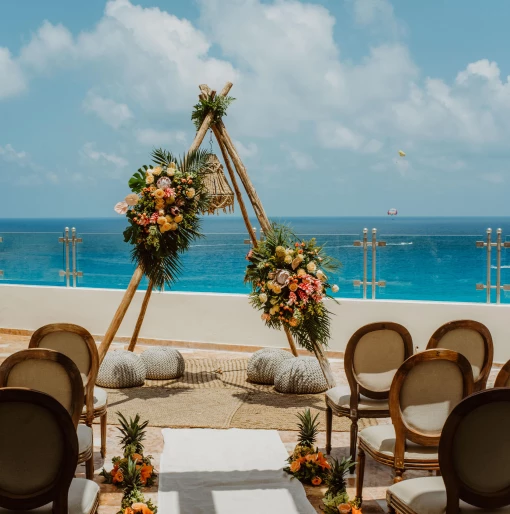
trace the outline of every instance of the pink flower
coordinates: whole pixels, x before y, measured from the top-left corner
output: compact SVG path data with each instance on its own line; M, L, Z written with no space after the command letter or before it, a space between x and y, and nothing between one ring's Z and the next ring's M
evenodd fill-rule
M298 290L298 295L301 300L302 300L303 304L305 304L306 305L308 301L308 297L306 293L304 291L300 290Z
M290 306L297 302L297 297L295 293L294 292L290 292L289 297L288 305Z
M158 212L154 212L151 216L150 218L150 222L151 224L155 224L156 223L158 218L159 218L159 214Z
M172 188L167 188L163 191L165 192L165 197L169 198L167 197L175 196L175 190Z
M115 212L116 212L119 214L126 214L126 213L128 209L128 205L125 201L121 201L116 204L114 208Z
M170 211L173 216L175 216L179 215L180 211L179 207L173 206L175 207L171 207Z

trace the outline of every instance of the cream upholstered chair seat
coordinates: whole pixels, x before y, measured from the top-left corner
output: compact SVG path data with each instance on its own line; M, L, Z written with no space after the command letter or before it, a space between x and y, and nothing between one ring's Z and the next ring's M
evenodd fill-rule
M72 480L68 495L68 510L69 514L89 514L97 510L99 499L99 485L92 481L86 479L76 478ZM50 503L43 506L26 512L41 514L52 514L53 503ZM0 508L0 514L20 514L20 511L16 511L7 509Z
M107 404L107 392L103 389L95 385L93 395L93 409L95 410L104 408ZM83 414L86 414L86 405L84 405L83 410Z
M88 425L80 424L77 427L77 431L79 450L79 456L90 455L93 450L93 432L92 428L87 426Z
M349 385L340 385L328 390L326 393L327 398L337 405L338 407L349 411L350 407L351 392ZM388 410L389 406L388 399L373 399L360 395L358 403L358 408L364 410Z
M368 427L359 433L359 438L365 442L370 448L379 453L387 455L393 459L396 440L395 430L393 425L388 424L386 425L379 425ZM416 444L408 440L406 443L406 450L404 456L405 460L412 460L416 459L423 460L438 460L438 448L433 446L424 446Z
M403 481L397 484L392 485L387 491L387 498L392 500L392 505L401 507L403 509L399 512L422 514L444 514L446 511L446 506L447 496L444 482L442 477L422 477ZM472 513L487 514L490 512L496 512L499 514L510 514L510 506L501 507L493 510L478 508L471 505L461 500L459 503L460 513Z

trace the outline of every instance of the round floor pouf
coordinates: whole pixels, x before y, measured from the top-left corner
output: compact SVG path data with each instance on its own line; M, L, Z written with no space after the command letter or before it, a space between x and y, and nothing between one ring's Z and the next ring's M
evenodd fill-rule
M286 360L293 359L294 357L291 353L281 349L269 348L265 348L254 353L250 358L247 365L247 378L249 382L274 385L275 374L276 370L281 363Z
M327 390L328 386L318 361L313 357L297 357L291 360L284 360L278 367L276 371L274 384L277 391L282 393L299 394L310 394L323 392Z
M184 373L185 367L184 359L178 350L171 348L163 347L149 348L140 355L145 364L147 369L147 374L145 378L155 380L172 379L181 377Z
M107 353L100 367L97 378L96 385L107 388L125 388L143 386L146 378L146 365L140 357L132 352L124 350L115 350Z

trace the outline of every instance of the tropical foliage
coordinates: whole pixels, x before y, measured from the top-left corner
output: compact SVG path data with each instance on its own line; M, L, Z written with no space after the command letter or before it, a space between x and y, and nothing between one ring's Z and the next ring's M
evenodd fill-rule
M229 96L222 96L218 95L213 98L200 99L198 103L194 107L191 118L194 123L197 130L200 128L205 117L209 112L213 112L213 117L210 125L214 125L220 121L222 117L226 116L228 107L236 99Z
M128 182L132 193L114 207L116 212L126 215L130 225L124 232L124 240L133 245L132 258L157 288L172 283L181 270L180 255L188 249L192 241L200 237L200 220L199 213L207 209L208 199L204 184L202 171L206 165L209 155L208 151L198 150L178 158L166 150L159 149L152 152L153 165L143 165Z
M255 308L262 311L261 317L268 327L279 329L283 326L288 327L299 345L313 352L313 342L327 345L330 338L330 314L323 301L327 297L331 297L328 291L337 292L339 287L329 283L328 275L338 270L341 263L325 254L323 246L318 245L314 238L306 242L298 238L289 227L273 223L269 232L265 233L266 239L255 248L251 249L246 258L250 262L246 269L245 282L251 283L250 301Z

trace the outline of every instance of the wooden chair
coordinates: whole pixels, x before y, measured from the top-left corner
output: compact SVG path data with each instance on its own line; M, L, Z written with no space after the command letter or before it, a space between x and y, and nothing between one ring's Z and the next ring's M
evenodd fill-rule
M71 359L56 351L44 349L28 349L13 354L6 359L0 367L0 387L24 387L48 394L56 399L64 406L71 416L77 432L79 446L78 463L86 462L86 475L88 479L92 479L94 475L93 448L93 437L91 427L79 423L84 401L84 393L83 380L77 367Z
M495 388L504 387L510 387L510 360L503 365L503 366L500 370L496 378L494 385Z
M465 397L473 392L473 376L470 362L462 355L451 350L437 349L415 354L403 363L396 373L391 386L389 399L390 413L393 425L380 425L368 427L359 433L356 489L356 494L361 500L363 484L366 453L379 463L392 467L395 473L394 482L402 481L404 471L411 469L426 470L439 470L438 449L439 440L443 426L452 409Z
M510 402L510 389L497 388L478 392L465 399L454 408L444 426L439 445L439 461L442 477L424 477L407 480L390 487L387 492L387 501L390 512L397 512L405 514L429 514L434 513L457 514L461 512L476 512L477 508L484 509L479 512L493 512L508 513L510 504Z
M389 411L388 399L391 382L396 371L404 361L413 354L413 345L411 336L405 327L396 323L386 322L377 322L362 327L353 334L346 347L344 358L344 367L349 386L338 386L327 391L325 396L327 412L326 423L326 454L331 453L332 424L333 414L350 418L351 422L350 439L350 454L354 462L356 454L356 443L358 427L358 420L362 418L384 418L390 416Z
M106 451L107 411L107 394L105 390L95 385L99 367L99 360L97 347L93 337L86 329L77 325L64 323L45 325L37 330L30 339L29 348L46 348L58 351L72 359L78 367L84 379L85 391L85 403L80 420L91 427L94 418L100 418L101 436L101 456L105 459Z
M0 511L25 511L43 507L37 511L58 514L96 514L99 502L99 486L90 480L80 479L73 479L78 459L78 440L75 426L68 412L59 401L44 393L23 388L2 388L0 392L0 452L2 458L2 468L0 472Z
M474 380L475 382L475 391L477 391L485 389L492 365L493 359L493 343L491 334L487 327L481 323L471 320L457 320L446 323L436 330L428 342L427 349L443 348L452 350L461 353L468 359L472 366Z

